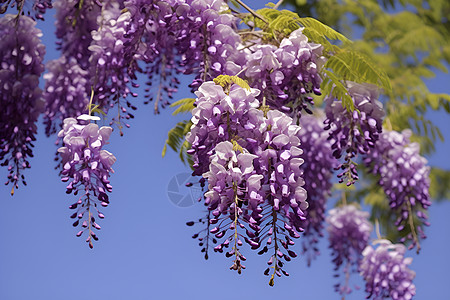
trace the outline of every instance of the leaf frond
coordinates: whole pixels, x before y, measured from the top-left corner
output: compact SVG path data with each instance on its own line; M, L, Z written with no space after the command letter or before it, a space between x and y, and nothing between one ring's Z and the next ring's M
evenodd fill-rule
M183 98L171 104L170 107L177 107L175 111L171 114L173 115L177 115L181 113L190 112L194 107L195 98Z
M339 80L347 80L360 83L364 82L374 84L384 89L384 91L388 93L392 90L389 78L385 72L377 67L375 63L371 61L368 57L359 52L351 50L342 50L329 58L324 67L324 68L331 69Z
M182 161L185 162L184 156L186 158L186 151L190 146L188 142L185 139L186 134L189 132L192 125L192 123L190 120L186 120L177 123L174 128L170 129L168 133L168 138L167 138L162 151L162 157L164 157L166 153L168 145L174 151L180 153L180 157L183 157Z
M234 83L245 89L250 90L250 87L248 83L243 79L237 76L224 75L220 75L213 79L214 83L223 87L224 88Z

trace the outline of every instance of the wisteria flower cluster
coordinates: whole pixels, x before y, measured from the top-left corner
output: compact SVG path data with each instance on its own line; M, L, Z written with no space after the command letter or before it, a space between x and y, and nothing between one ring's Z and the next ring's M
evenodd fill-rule
M89 60L91 53L88 49L93 40L91 32L97 28L97 18L100 13L100 7L97 2L88 0L82 2L69 0L58 0L54 2L54 6L56 13L56 20L55 24L56 30L57 44L62 54L60 58L48 62L46 67L48 71L44 76L45 82L45 87L43 96L45 101L44 121L46 125L46 132L47 136L56 133L62 127L64 119L69 117L78 116L86 112L86 107L89 101L92 85Z
M112 167L116 160L115 156L106 150L102 149L107 142L112 132L112 128L104 126L99 128L97 124L88 122L94 118L82 114L78 121L73 118L65 118L63 129L59 132L58 136L63 139L64 146L57 150L62 155L63 172L61 181L68 182L66 194L80 195L77 201L69 207L76 210L70 217L77 220L72 224L75 227L81 224L81 229L76 236L81 236L84 231L88 231L88 236L86 240L91 248L93 248L93 240L99 240L93 229L99 230L101 227L96 223L94 215L101 219L105 218L103 213L99 211L99 206L106 207L109 203L109 197L107 193L112 191L112 187L109 180L110 173L113 172Z
M7 12L8 8L16 8L19 14L24 13L31 17L40 20L44 20L43 16L48 8L52 8L52 0L32 0L33 4L31 8L32 9L28 9L28 5L27 7L24 0L3 0L0 5L0 14Z
M430 185L429 173L430 169L425 158L420 155L420 149L419 144L410 142L411 130L406 130L400 133L395 131L384 131L381 135L374 150L369 152L365 161L370 168L372 173L379 176L379 183L383 188L389 200L389 204L392 210L397 213L398 217L395 224L398 230L406 232L406 238L412 242L411 247L417 246L419 252L420 247L418 238L426 238L422 225L429 225L427 218L426 211L431 204L428 190Z
M245 66L245 74L252 86L261 90L266 98L268 105L274 108L280 109L286 112L297 113L300 117L300 110L304 109L307 113L312 113L307 104L313 104L311 94L321 95L320 86L322 80L318 71L326 60L322 55L323 47L319 44L309 42L307 37L302 33L303 29L301 28L292 32L288 37L283 39L278 47L271 45L258 45L250 48L250 52L247 56L247 62Z
M323 130L323 118L306 115L301 117L300 124L302 128L299 132L299 136L303 152L300 157L305 161L300 167L303 172L303 177L305 181L304 187L307 192L309 205L306 211L305 219L302 223L302 227L305 229L302 236L302 251L306 256L308 265L310 265L313 258L319 254L318 244L319 240L323 235L322 231L325 218L326 203L331 194L333 169L338 165L338 161L332 156L331 144L328 140L328 133Z
M18 17L9 14L0 18L0 35L2 39L0 46L0 101L1 105L0 114L0 160L2 166L8 166L8 176L6 184L13 184L11 195L18 186L19 182L26 183L22 170L30 167L29 158L33 156L33 144L37 130L36 122L42 109L42 92L39 86L39 78L44 70L43 59L45 48L40 39L42 35L41 31L35 27L36 22L26 16Z
M56 132L65 118L72 115L80 115L84 113L88 104L89 96L88 92L90 87L89 76L88 71L83 69L74 57L67 58L63 55L61 58L47 62L47 68L48 72L43 76L46 82L43 96L45 100L44 122L46 125L46 134L50 135ZM57 119L61 123L56 123Z
M415 286L412 282L416 273L408 268L413 259L404 257L406 249L403 244L393 244L387 240L383 239L377 241L378 247L375 249L369 245L362 251L363 257L360 266L360 272L366 283L366 291L368 294L368 298L377 300L384 299L388 297L395 300L410 300L415 294L416 290Z
M45 69L42 63L45 51L35 21L22 13L24 1L2 1L0 12L16 5L19 15L5 15L0 18L0 160L2 166L8 166L8 182L16 189L20 181L26 184L22 170L28 168L36 132L36 121L42 111L47 136L59 132L57 141L62 180L67 183L66 192L79 198L70 206L74 227L81 227L76 236L85 235L90 249L98 238L94 229L101 229L96 220L104 218L101 208L109 205L110 177L116 157L105 149L113 129L108 126L99 127L93 114L102 113L110 126L117 126L121 135L123 127L129 127L136 106L129 98L138 96L138 79L145 77L144 104L153 101L155 114L169 105L180 84L179 74L191 75L189 86L196 97L179 101L179 111L193 113L182 133L176 132L174 140L181 145L181 156L188 154L194 176L199 176L200 185L205 191L201 200L207 209L207 216L198 221L207 227L195 235L207 259L209 247L234 259L230 269L243 272L245 259L242 249L244 243L261 255L268 254L266 275L271 276L268 284L273 285L275 276L288 276L284 264L296 256L295 241L302 237L300 251L306 256L308 265L319 252L318 243L323 234L327 199L331 197L333 170L339 170L338 180L352 186L359 178L357 164L360 155L370 173L376 176L388 199L391 212L398 217L395 224L403 239L419 249L419 238L424 238L423 225L428 225L426 211L429 206L429 170L426 159L420 156L418 144L410 142L410 132L382 131L384 108L378 100L378 89L375 85L330 78L329 65L337 47L326 40L342 35L320 34L323 25L299 27L313 21L270 8L261 9L263 16L249 8L247 13L238 12L223 0L119 0L109 1L87 0L34 0L35 19L41 19L47 8L55 6L57 47L62 57L48 62L44 92L39 89L39 78ZM414 295L413 272L408 270L410 259L404 259L405 247L382 240L376 251L368 245L372 228L368 213L346 204L330 210L326 222L336 275L339 279L335 289L343 296L351 292L349 276L360 271L367 283L366 290L373 299L389 296L394 299L409 299ZM335 90L341 84L346 88L354 106L353 111L332 95L324 95L324 112L314 106L314 98L323 94L320 85L333 82ZM271 19L276 15L288 25L279 32L273 28L277 22ZM318 30L315 38L310 29Z
M366 154L375 144L382 130L382 120L384 113L382 105L378 100L378 89L375 85L365 84L360 84L352 82L347 82L348 91L354 103L355 109L353 113L349 111L343 106L342 101L338 101L331 96L327 97L325 101L326 125L325 129L330 130L330 134L329 138L332 143L333 154L338 160L345 154L344 161L340 166L341 173L337 174L341 182L347 181L347 185L354 184L358 178L358 174L355 159L358 154Z
M327 230L329 235L329 246L332 250L333 262L335 265L336 276L342 278L343 275L344 279L342 283L340 282L335 285L336 291L343 295L351 293L349 279L351 274L357 272L359 264L362 258L362 252L369 243L370 235L372 230L372 226L368 219L370 213L359 210L353 205L346 205L344 206L335 208L329 211L329 215L326 220L328 224ZM339 273L338 270L342 270L344 274Z
M272 248L273 254L268 261L269 267L264 273L268 274L273 267L271 285L275 275L289 274L283 270L282 259L289 261L297 255L288 247L294 244L292 238L298 238L302 230L301 223L304 218L304 211L307 207L306 192L302 187L304 183L300 166L303 162L301 158L300 140L297 136L300 127L293 124L293 120L281 112L275 110L265 111L256 108L259 103L255 98L260 90L246 89L234 84L223 87L212 82L204 82L197 93L196 107L193 111L191 132L186 136L192 147L188 152L193 155L194 167L194 174L200 174L207 179L209 187L205 195L205 203L212 212L209 224L219 224L209 231L218 239L226 239L214 248L221 253L234 239L234 245L231 251L227 252L227 256L236 256L232 269L241 271L243 258L238 248L242 243L242 238L253 249L257 249L265 242L260 254L266 253ZM235 230L233 235L225 235L229 229Z

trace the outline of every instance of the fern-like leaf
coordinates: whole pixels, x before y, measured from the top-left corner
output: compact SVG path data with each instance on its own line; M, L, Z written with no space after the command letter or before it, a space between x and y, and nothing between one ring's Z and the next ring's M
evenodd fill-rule
M346 37L340 33L336 31L330 27L313 18L307 17L303 18L299 18L298 21L300 23L305 27L305 29L313 30L324 36L329 39L334 40L339 40L345 43L351 43L351 41Z
M184 98L182 99L177 101L171 104L170 107L177 107L175 111L171 114L173 115L176 115L180 113L191 112L194 107L195 98Z
M334 97L342 101L343 106L349 111L353 112L354 108L354 104L352 99L347 89L344 85L339 79L336 75L328 70L324 70L326 77L321 84L321 88L325 95L330 94Z
M169 146L176 152L180 152L180 157L183 157L181 161L185 162L184 158L186 155L185 151L189 148L189 144L185 139L186 134L189 132L192 125L192 123L190 120L186 120L177 123L175 127L169 130L168 134L168 138L167 138L162 151L162 157L164 157L167 150L167 146Z
M220 75L213 79L214 83L223 87L224 88L227 86L231 85L232 83L236 84L245 89L250 90L250 86L249 85L246 81L242 79L237 76L224 75Z
M341 80L347 80L360 83L365 82L374 84L382 88L388 93L392 90L389 78L384 71L378 68L369 58L358 52L350 50L343 50L330 57L324 67L327 69L331 69L336 76Z
M305 17L306 18L301 18L294 12L287 10L281 10L281 11L271 8L264 8L257 11L257 13L264 17L268 24L260 20L255 20L255 25L274 36L272 37L276 40L290 35L290 33L302 27L304 27L303 33L312 41L323 45L326 51L330 52L334 50L336 46L332 45L327 39L341 41L345 43L351 43L351 41L343 35L328 26L313 18Z

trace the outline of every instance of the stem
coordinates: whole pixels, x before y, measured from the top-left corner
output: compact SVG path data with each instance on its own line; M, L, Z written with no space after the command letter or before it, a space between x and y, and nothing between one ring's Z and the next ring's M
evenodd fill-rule
M238 203L238 199L236 189L235 191L235 198L234 200L235 204L234 211L235 216L234 221L234 230L235 228L234 237L234 244L235 254L236 258L238 256L237 243L238 235L237 228L238 214L237 207Z
M386 126L389 131L392 131L392 125L389 118L386 118Z
M206 240L205 255L205 259L208 259L209 240L209 236L210 232L209 228L210 226L210 215L211 213L208 209L207 223L207 227L206 231L207 233Z
M238 3L248 11L255 17L260 19L267 24L269 23L259 14L244 3L240 0L236 0L237 4Z
M380 225L378 219L375 219L375 228L376 234L378 239L382 239L380 231Z
M273 265L274 263L273 269L274 267L274 272L272 273L271 278L269 282L269 285L272 286L274 285L274 281L275 275L278 270L278 258L277 254L278 250L277 237L277 227L276 229L277 216L276 212L273 207L272 209L272 213L273 223L272 225L274 237L274 260Z
M273 8L274 9L278 9L278 7L282 4L284 0L279 0L275 5Z
M91 86L91 95L88 106L88 111L89 116L91 116L92 110L92 106L94 94L94 88L95 87Z
M234 76L238 76L248 69L248 67L246 67L242 69Z
M414 240L417 245L417 254L419 254L421 248L420 245L418 237L415 229L413 217L412 212L411 203L407 199L406 201L408 209L408 219L412 235Z
M160 82L158 88L158 90L154 105L154 110L156 114L159 113L158 105L161 98L161 97L163 82L166 78L166 68L165 70L166 64L166 56L163 54L161 61L160 70L161 74L160 77Z
M208 49L207 40L208 39L204 38L203 55L204 70L203 71L203 82L206 82L207 80L207 76L209 68L208 55L207 57ZM203 34L206 38L208 30L207 29L206 25L204 25L202 26Z

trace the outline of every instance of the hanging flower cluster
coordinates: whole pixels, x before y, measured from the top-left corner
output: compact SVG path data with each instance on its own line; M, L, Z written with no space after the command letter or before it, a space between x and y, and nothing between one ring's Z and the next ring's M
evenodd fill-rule
M260 254L273 251L268 263L270 267L265 271L266 275L273 268L271 284L275 275L288 274L283 269L282 259L288 261L297 254L288 247L294 244L292 238L298 238L301 231L301 222L304 218L304 211L307 207L306 192L301 186L304 184L299 166L304 162L301 158L300 140L297 136L300 127L293 124L292 119L281 112L274 110L264 112L256 108L260 104L254 97L259 95L259 90L247 89L235 84L222 86L211 82L204 82L197 93L196 107L193 111L191 132L186 136L193 148L187 152L193 155L194 167L194 174L201 174L208 182L208 190L205 194L205 203L212 214L209 224L218 224L210 231L218 239L224 239L214 250L221 252L234 241L234 247L225 255L236 257L232 269L241 271L243 257L238 247L242 244L242 239L253 249L257 249L265 242ZM230 235L226 235L229 229L235 232Z
M247 62L245 66L245 75L248 79L251 85L261 90L267 101L268 105L274 108L300 116L300 110L304 109L308 113L312 113L307 104L313 104L312 94L321 95L320 86L322 80L318 72L326 60L322 55L323 47L319 44L309 42L307 37L302 33L303 29L301 28L292 32L288 37L283 39L278 47L271 45L258 45L251 47L247 57Z
M393 244L387 240L383 239L377 241L378 247L375 249L369 245L362 251L363 257L360 266L360 272L366 283L366 291L368 294L368 298L375 300L389 298L396 300L410 300L415 294L415 286L412 282L416 273L408 268L412 261L412 258L405 258L404 256L406 249L403 244Z
M343 274L336 273L336 277L340 278L344 277L342 282L335 284L336 291L342 295L349 294L351 291L349 280L351 273L356 273L362 257L362 252L369 243L370 235L372 230L372 226L368 219L370 213L359 210L353 205L346 205L338 208L331 209L327 218L328 225L327 229L329 236L329 246L332 250L333 262L335 266L335 271L343 270Z
M406 130L400 133L393 131L386 131L381 134L380 139L376 145L375 149L368 154L365 160L366 164L371 168L372 173L379 176L379 183L383 188L389 200L389 204L392 210L397 213L398 217L395 224L400 232L406 232L406 239L411 240L411 247L417 246L417 250L420 251L419 238L426 238L422 225L429 225L427 218L426 211L431 204L430 198L428 190L430 185L429 173L430 169L425 158L420 155L420 149L419 144L410 142L411 131Z
M75 227L81 224L81 229L76 236L81 236L86 230L88 235L86 242L88 242L90 248L93 248L93 240L99 240L93 229L99 230L101 227L96 223L94 215L101 219L105 217L99 210L100 206L106 207L109 203L109 198L107 192L112 192L112 187L109 180L110 173L113 172L112 167L116 160L115 156L106 150L102 149L107 142L112 132L112 128L103 126L100 129L97 124L88 121L94 117L83 115L77 120L73 118L65 118L63 129L59 132L58 136L63 139L64 146L58 149L62 159L63 168L61 181L68 182L66 193L76 195L80 194L77 201L69 207L75 211L70 217L77 220L72 224Z
M299 131L299 135L303 152L300 157L305 161L300 167L303 172L303 177L305 181L304 187L307 192L309 206L306 211L306 216L301 226L305 229L302 236L302 251L306 256L308 265L310 265L312 260L319 254L318 244L319 240L323 235L323 225L325 218L326 203L331 194L333 169L338 165L338 161L332 156L331 144L327 139L329 134L322 129L323 118L306 115L301 117L300 124L303 129Z
M8 166L8 175L6 184L12 184L12 195L21 182L26 185L25 177L22 173L24 169L30 168L29 158L33 156L33 144L37 130L36 122L42 109L42 92L39 86L39 78L44 70L43 59L45 52L45 47L41 42L40 38L42 34L40 30L36 28L36 22L25 16L19 17L7 14L0 19L0 35L2 39L0 46L0 101L1 105L0 114L0 161L2 166Z
M347 82L348 91L354 103L355 109L353 112L348 111L343 105L341 101L337 101L331 96L326 98L325 103L325 111L327 119L324 122L326 125L325 129L330 131L329 138L332 143L333 154L336 159L340 159L344 153L345 155L344 161L340 166L341 171L338 175L340 182L347 180L347 185L353 184L359 179L355 161L358 154L366 154L375 144L382 130L382 119L384 116L382 105L378 100L378 91L376 86L368 84L360 84L352 82Z

